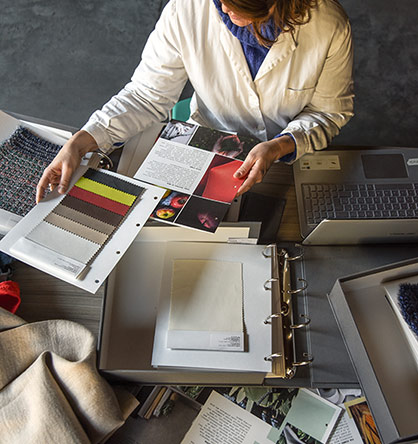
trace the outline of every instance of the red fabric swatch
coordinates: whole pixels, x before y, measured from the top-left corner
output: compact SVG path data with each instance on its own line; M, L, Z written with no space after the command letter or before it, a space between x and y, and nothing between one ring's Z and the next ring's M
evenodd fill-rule
M99 195L85 190L80 188L76 186L73 186L69 193L69 195L84 201L100 207L113 212L114 213L124 216L131 207L120 203Z
M229 203L233 201L238 190L244 179L238 179L233 177L233 175L238 168L242 165L242 162L235 160L222 165L216 166L209 171L207 182L204 190L202 194L202 197L218 201Z
M16 282L8 280L10 281L5 281L0 283L0 306L5 309L12 313L15 313L21 302L19 285Z

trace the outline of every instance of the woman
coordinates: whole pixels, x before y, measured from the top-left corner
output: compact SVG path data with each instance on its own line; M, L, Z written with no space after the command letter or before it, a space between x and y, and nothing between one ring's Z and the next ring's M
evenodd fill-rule
M235 173L235 177L245 179L237 194L241 194L260 181L272 163L278 160L291 162L306 153L325 148L353 114L352 57L351 32L347 17L337 0L171 0L165 8L143 51L142 59L130 82L99 111L95 112L84 127L70 139L44 173L38 185L37 200L41 198L48 186L56 187L61 194L67 189L71 176L85 153L99 148L105 152L156 122L164 120L178 99L188 78L195 91L191 104L191 119L205 126L253 136L263 141L251 150L242 166Z

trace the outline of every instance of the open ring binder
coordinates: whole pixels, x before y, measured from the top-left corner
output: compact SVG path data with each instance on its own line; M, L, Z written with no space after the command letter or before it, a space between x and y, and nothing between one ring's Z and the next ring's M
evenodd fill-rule
M302 287L293 290L292 286L290 272L290 262L297 260L302 258L303 254L291 257L285 249L279 248L274 244L269 244L262 252L263 256L267 258L271 258L271 278L264 283L264 290L271 291L272 309L272 313L264 320L264 324L271 324L272 336L272 353L263 359L272 362L272 376L282 378L291 378L295 375L296 367L308 365L312 362L313 358L309 357L302 361L296 361L296 352L294 330L300 329L308 326L310 322L310 318L304 314L300 315L306 320L302 323L295 323L293 317L292 296L302 292L307 288L307 284L306 280L299 278L298 280L304 283Z

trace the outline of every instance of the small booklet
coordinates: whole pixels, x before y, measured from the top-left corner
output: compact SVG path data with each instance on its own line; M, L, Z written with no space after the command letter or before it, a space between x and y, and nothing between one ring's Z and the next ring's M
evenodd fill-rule
M172 120L165 127L148 155L134 176L135 179L165 188L166 191L151 216L155 220L210 232L214 232L227 212L243 181L232 176L240 166L248 153L259 141L253 138L237 135L203 127L185 122Z
M182 441L182 444L223 444L227 442L239 444L278 444L293 443L326 444L341 412L341 408L325 400L319 396L306 389L299 389L296 396L291 399L291 406L283 422L276 428L261 419L218 393L213 391Z

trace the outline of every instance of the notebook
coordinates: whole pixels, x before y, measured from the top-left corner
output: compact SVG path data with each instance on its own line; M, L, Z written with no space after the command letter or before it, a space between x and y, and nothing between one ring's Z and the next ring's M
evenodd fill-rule
M361 148L342 148L330 149L309 154L294 163L293 168L301 234L304 239L303 243L317 245L414 242L418 241L418 148L377 147Z

